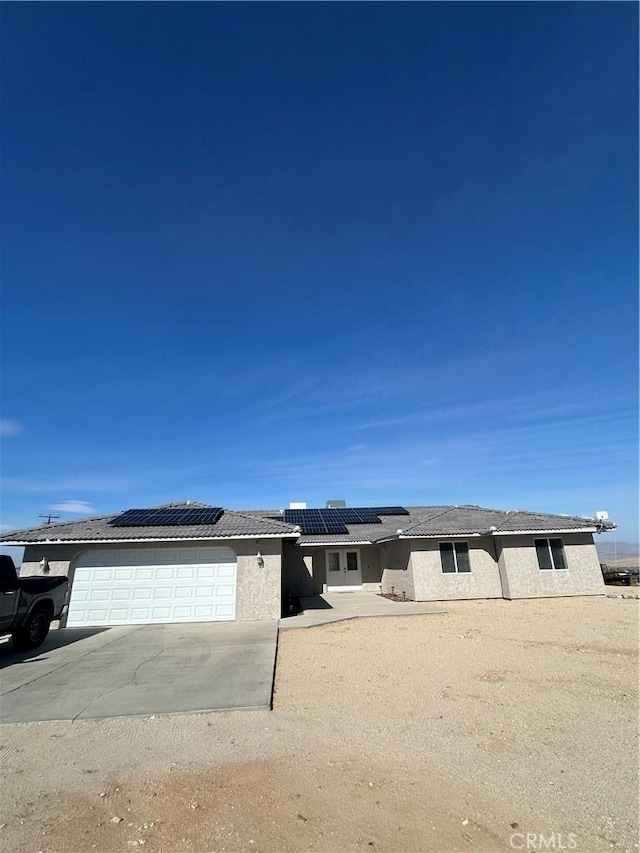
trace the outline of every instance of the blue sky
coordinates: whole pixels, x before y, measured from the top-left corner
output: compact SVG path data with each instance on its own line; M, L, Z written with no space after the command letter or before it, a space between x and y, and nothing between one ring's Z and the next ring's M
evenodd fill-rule
M586 515L605 508L619 524L618 538L637 541L638 6L630 3L264 4L4 4L2 10L2 114L3 530L34 524L48 510L65 518L188 499L234 508L287 506L292 499L322 506L328 498L345 498L350 505L465 503Z

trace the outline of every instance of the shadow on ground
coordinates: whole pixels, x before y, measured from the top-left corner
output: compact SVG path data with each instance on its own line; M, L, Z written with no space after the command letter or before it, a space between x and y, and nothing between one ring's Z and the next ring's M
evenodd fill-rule
M0 669L16 664L32 663L46 659L47 653L109 630L109 627L95 627L91 628L68 628L52 631L42 645L37 649L15 652L11 641L0 646Z
M326 599L319 595L313 595L302 599L303 608L305 611L310 610L316 610L333 609L333 607Z

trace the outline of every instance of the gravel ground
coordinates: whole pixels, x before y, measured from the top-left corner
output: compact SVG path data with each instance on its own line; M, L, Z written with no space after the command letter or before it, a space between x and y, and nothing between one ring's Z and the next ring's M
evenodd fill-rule
M638 846L637 686L638 668L638 601L601 598L446 603L446 614L358 620L281 634L274 710L72 723L9 724L0 727L2 771L0 848L4 851L224 851L453 851L537 849L552 849L636 851Z

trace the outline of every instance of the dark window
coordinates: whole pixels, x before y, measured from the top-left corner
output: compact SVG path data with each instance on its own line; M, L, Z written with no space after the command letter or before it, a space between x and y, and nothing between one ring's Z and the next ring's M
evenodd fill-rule
M550 546L555 570L556 569L567 569L562 539L558 538L556 539L550 539Z
M358 556L357 552L347 552L347 571L358 571Z
M471 572L468 546L466 542L455 542L455 552L458 572Z
M541 570L563 570L567 568L562 539L558 538L546 539L535 539L535 545L539 568Z
M456 573L456 568L453 543L440 543L440 549L442 568L443 573Z
M466 542L445 542L439 544L442 569L443 573L467 573L471 571L468 546Z

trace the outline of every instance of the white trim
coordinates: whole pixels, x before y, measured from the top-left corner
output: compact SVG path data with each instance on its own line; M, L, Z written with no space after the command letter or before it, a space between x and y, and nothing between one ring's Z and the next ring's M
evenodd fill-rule
M135 543L182 542L188 542L195 541L202 542L215 540L220 541L228 541L240 539L293 538L299 539L299 533L272 534L256 533L251 534L197 537L168 537L146 538L110 539L46 539L33 541L13 540L0 542L1 545L10 546L49 545L54 544L59 545L70 544L78 545L91 544Z
M377 544L384 542L393 541L397 539L437 539L441 540L450 539L461 539L486 537L490 536L529 535L543 536L551 534L593 533L598 532L596 527L584 528L558 529L550 530L546 529L542 530L537 530L489 531L477 533L449 533L417 534L405 533L397 535L393 535L376 540L373 544Z
M477 538L489 536L528 535L542 536L551 534L598 533L598 527L544 530L487 531L482 533L473 533L395 534L375 540L326 541L318 542L300 542L299 547L342 547L376 545L399 539L441 539ZM239 539L263 539L274 538L301 539L300 533L255 533L234 535L195 537L174 537L115 539L68 539L16 540L3 540L0 545L9 546L22 546L50 544L77 544L124 543L210 541L214 540L225 541Z
M375 544L369 540L357 540L355 541L338 541L316 542L300 542L300 547L320 547L325 546L335 548L339 547L347 549L352 546L367 546Z
M494 536L521 535L533 535L543 537L547 536L551 534L555 535L560 534L585 533L592 533L597 532L597 528L590 528L568 529L543 530L528 530L506 531L495 531L490 534Z
M466 539L475 537L478 538L484 536L491 535L488 533L451 533L427 534L408 534L400 534L397 539L437 539L445 541L453 539Z

